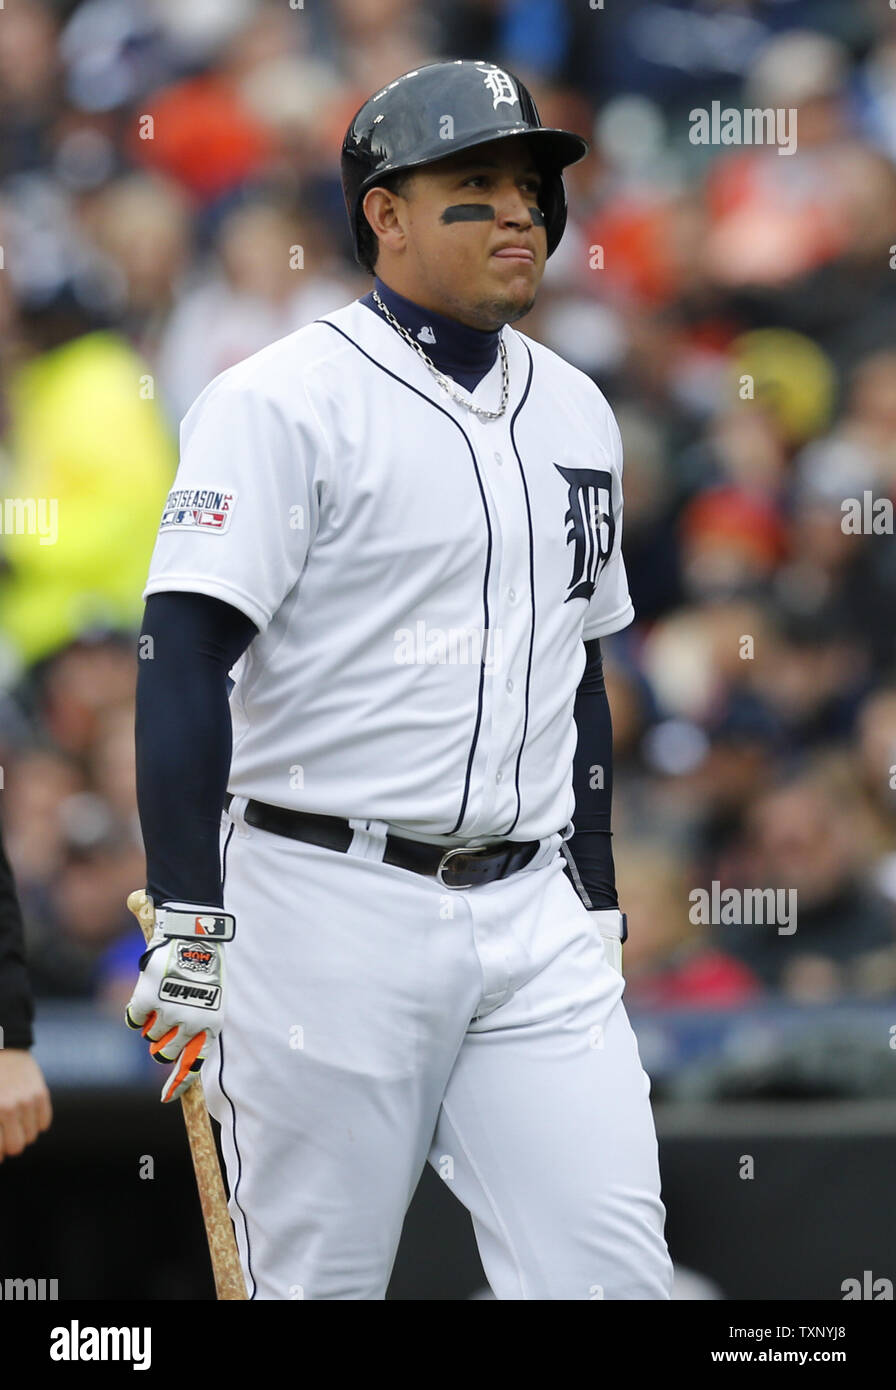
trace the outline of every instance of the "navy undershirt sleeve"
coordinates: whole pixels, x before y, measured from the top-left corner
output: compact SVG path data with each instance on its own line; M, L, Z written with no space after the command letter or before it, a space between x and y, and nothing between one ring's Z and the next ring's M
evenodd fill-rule
M577 692L574 709L578 740L573 763L573 785L576 806L573 815L574 833L565 845L574 861L579 878L594 908L601 909L618 907L611 839L612 768L612 727L610 709L604 681L600 640L585 641L586 664Z
M247 616L222 600L191 592L171 591L151 595L145 604L138 666L135 739L138 812L146 851L148 894L156 904L170 899L223 907L219 836L232 750L228 673L259 631Z

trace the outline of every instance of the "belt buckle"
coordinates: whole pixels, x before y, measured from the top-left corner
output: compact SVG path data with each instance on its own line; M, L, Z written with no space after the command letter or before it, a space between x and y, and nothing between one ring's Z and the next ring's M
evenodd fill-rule
M486 845L474 845L463 847L454 847L447 850L442 856L435 875L438 882L443 886L452 890L461 890L472 887L472 884L456 884L447 883L442 876L446 862L454 856L461 854L471 854L484 852L490 847Z

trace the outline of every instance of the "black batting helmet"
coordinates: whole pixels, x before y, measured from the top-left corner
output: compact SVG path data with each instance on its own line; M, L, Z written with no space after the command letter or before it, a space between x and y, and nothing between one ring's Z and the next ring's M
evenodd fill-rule
M538 201L545 220L548 257L558 247L566 224L567 204L561 169L582 159L589 151L588 142L576 133L543 127L535 104L526 86L508 71L483 60L457 60L430 63L403 75L369 98L353 118L344 137L341 160L342 184L356 258L362 266L361 249L362 223L366 223L361 205L367 190L394 174L408 171L501 137L528 135L532 142L533 155L543 179Z

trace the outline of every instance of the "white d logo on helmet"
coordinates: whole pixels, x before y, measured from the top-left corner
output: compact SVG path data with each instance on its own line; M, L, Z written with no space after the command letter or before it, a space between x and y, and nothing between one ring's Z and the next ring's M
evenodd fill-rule
M497 109L499 102L514 104L518 102L518 97L515 91L512 80L506 72L497 67L493 67L484 72L484 84L492 94L493 100L493 109Z

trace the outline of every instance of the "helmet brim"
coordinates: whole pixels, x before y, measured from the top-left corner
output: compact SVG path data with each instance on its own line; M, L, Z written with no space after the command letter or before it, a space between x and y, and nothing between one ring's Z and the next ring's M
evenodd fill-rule
M554 128L542 128L535 130L522 125L518 128L508 128L497 132L493 129L483 130L480 136L467 134L459 148L447 148L443 154L434 156L429 153L414 161L404 160L385 163L361 184L361 195L390 172L404 172L426 167L469 152L483 145L514 137L522 137L532 142L537 166L554 173L581 161L590 152L590 145L584 138L572 132Z

